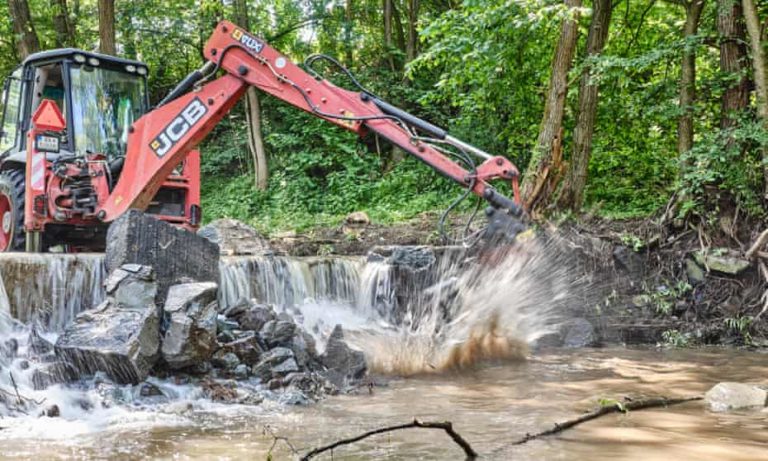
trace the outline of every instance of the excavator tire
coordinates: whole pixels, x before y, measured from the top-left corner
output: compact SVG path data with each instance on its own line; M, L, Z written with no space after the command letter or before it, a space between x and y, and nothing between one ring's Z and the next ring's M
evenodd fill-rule
M25 251L24 208L25 186L25 176L24 171L16 169L13 169L0 172L0 252Z

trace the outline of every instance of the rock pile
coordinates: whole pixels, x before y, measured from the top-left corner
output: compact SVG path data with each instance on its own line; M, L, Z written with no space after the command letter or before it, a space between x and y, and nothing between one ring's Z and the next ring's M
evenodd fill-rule
M140 384L142 396L151 385L144 381L152 374L187 382L198 380L207 395L214 400L259 403L262 392L271 393L288 403L301 404L348 387L364 376L367 367L362 352L353 350L344 342L341 327L336 327L324 354L318 354L314 337L297 325L292 316L276 312L274 307L243 299L222 311L217 301L217 275L212 274L211 261L218 265L218 248L203 236L191 234L175 235L180 231L150 217L132 212L114 223L109 232L114 239L107 248L107 263L141 260L141 264L127 263L114 267L106 282L107 299L96 308L82 313L67 327L54 346L49 344L33 330L29 346L43 354L55 350L56 357L46 369L40 369L38 380L40 387L86 375L98 375L118 384ZM220 241L232 242L231 234L244 234L244 228L222 222L208 230ZM174 272L162 266L190 244L194 251L184 259L191 265ZM167 240L169 246L163 248L143 240L147 237ZM180 268L177 261L171 268Z

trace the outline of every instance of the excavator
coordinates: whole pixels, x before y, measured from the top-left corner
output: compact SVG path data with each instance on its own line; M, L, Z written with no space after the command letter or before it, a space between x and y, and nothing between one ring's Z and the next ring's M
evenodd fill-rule
M0 251L52 251L102 251L108 224L130 209L141 209L157 218L192 231L200 226L202 215L200 204L200 153L196 148L251 86L366 139L374 135L404 150L465 189L465 195L474 194L488 202L489 229L513 235L522 229L517 167L503 156L494 156L456 138L444 130L385 101L363 87L346 68L329 56L313 55L304 62L304 70L256 36L228 21L219 22L204 48L205 65L187 75L164 99L150 108L145 63L70 48L45 51L31 55L11 73L4 84L0 139ZM323 60L347 75L357 90L347 90L328 81L314 66ZM508 198L489 183L495 179L509 182L515 198Z

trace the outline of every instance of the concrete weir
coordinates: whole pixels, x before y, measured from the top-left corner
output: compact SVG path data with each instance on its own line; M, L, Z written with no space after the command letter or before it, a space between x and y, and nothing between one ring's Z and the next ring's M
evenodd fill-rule
M36 322L42 326L54 330L60 329L79 312L101 303L104 296L103 282L106 275L106 271L103 254L41 254L19 253L0 253L0 311L8 311L11 316L24 323Z

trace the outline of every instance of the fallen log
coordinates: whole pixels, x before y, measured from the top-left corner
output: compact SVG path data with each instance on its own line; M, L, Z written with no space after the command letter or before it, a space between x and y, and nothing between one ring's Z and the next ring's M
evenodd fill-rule
M476 460L478 455L467 441L461 435L453 430L452 423L448 421L442 422L424 422L414 419L414 422L409 423L379 428L351 438L343 439L322 447L314 449L303 456L300 461L306 461L324 452L329 451L341 446L354 443L374 435L400 430L413 428L440 429L445 431L457 445L461 447L466 456L465 460Z
M626 399L622 402L616 401L611 401L604 404L592 411L584 414L578 417L554 424L552 428L533 434L528 433L523 437L513 442L512 445L520 445L539 438L556 434L586 422L608 414L617 413L626 413L630 411L669 406L693 401L702 400L703 396L695 396L683 398L672 398L660 397L636 400L632 399Z

